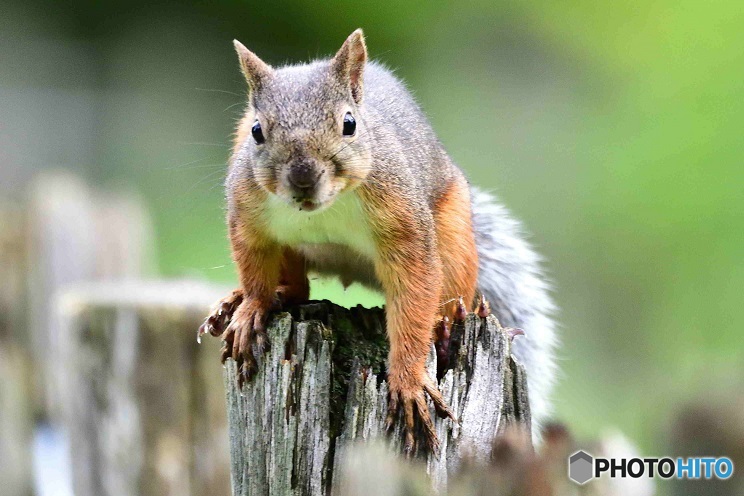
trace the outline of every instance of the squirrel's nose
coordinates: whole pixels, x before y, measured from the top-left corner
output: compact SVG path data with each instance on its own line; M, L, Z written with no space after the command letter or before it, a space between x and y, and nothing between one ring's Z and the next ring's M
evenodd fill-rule
M298 164L290 168L288 175L288 181L294 186L300 189L307 189L313 187L317 182L319 178L319 175L312 166L305 164Z

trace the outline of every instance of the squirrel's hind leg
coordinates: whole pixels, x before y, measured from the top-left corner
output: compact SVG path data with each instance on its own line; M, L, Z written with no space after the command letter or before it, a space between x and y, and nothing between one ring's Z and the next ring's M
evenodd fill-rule
M478 269L478 259L472 224L471 214L470 193L468 185L464 178L456 177L445 193L434 205L434 218L437 240L437 247L442 267L443 281L442 299L443 303L442 314L453 321L462 317L459 313L459 298L463 299L466 308L471 308L476 292Z
M442 267L443 281L441 321L436 327L435 346L437 354L437 376L442 377L448 367L452 347L450 341L450 323L462 323L472 305L476 291L478 267L478 260L471 218L470 192L466 181L461 177L456 177L445 193L434 206L434 217L437 239L437 245Z

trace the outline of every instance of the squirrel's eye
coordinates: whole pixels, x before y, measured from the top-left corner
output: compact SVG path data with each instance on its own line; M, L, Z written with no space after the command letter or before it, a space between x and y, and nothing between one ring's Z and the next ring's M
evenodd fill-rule
M262 144L265 140L260 123L257 120L253 125L251 130L253 138L257 144Z
M355 134L356 126L356 122L354 118L350 112L347 112L344 117L343 124L343 136L352 136Z

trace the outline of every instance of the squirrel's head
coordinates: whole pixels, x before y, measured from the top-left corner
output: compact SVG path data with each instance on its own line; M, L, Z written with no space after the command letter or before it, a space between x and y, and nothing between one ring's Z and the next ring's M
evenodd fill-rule
M275 69L266 64L239 42L234 42L243 72L249 84L248 108L238 131L233 166L244 166L261 187L301 210L314 211L329 206L341 192L350 190L364 181L371 167L371 157L363 104L363 72L368 58L362 30L357 30L349 36L335 56L329 60Z

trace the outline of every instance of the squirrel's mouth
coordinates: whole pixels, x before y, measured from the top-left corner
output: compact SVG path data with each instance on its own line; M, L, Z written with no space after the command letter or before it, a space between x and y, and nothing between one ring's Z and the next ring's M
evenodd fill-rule
M305 199L307 200L303 200L300 204L300 210L307 211L313 211L317 209L320 205L321 204L314 201L310 200Z
M274 193L296 210L309 213L314 212L318 212L332 204L335 197L335 193L331 185L325 182L318 182L309 187L299 187L287 181L280 183Z

